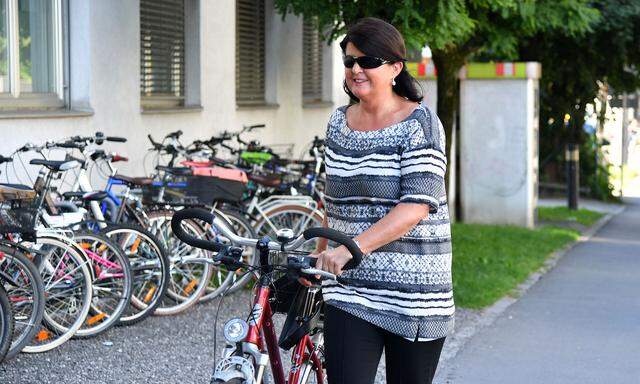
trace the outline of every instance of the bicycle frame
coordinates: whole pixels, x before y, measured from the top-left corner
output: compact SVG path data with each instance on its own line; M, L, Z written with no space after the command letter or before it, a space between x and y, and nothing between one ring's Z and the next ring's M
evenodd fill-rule
M248 323L249 327L245 340L235 346L241 346L241 352L250 354L258 367L255 377L256 383L261 384L266 366L269 361L275 384L297 384L304 372L300 369L308 360L313 365L318 384L324 383L324 378L321 361L316 346L308 333L303 336L294 347L292 355L292 364L286 379L278 344L278 339L273 320L273 313L269 301L273 276L269 273L273 270L268 264L269 252L268 245L261 240L257 246L260 252L260 266L261 274L257 286L251 314ZM227 356L237 351L234 347Z

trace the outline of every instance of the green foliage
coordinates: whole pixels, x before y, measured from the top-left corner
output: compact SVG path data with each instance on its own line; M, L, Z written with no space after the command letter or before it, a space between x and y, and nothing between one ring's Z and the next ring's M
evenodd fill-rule
M640 2L636 0L601 0L593 2L593 7L600 11L601 16L585 35L579 36L569 36L548 31L539 33L524 42L520 51L521 59L541 62L543 70L540 82L540 159L551 159L552 163L540 169L562 169L562 153L567 142L581 143L581 163L581 180L586 183L602 198L611 198L612 189L606 176L606 164L598 165L598 172L596 176L595 151L592 138L582 131L587 103L592 103L603 84L607 84L618 90L632 91L640 87L640 45L637 40L640 35ZM563 116L567 113L571 114L571 124L566 128L563 123Z
M616 199L613 194L614 187L611 181L609 170L610 165L605 160L600 146L596 142L595 134L586 135L586 138L580 146L580 176L581 184L589 187L590 191L590 196L599 200L606 201L615 201Z
M509 294L533 272L539 269L550 254L578 238L578 232L570 229L548 227L532 230L516 227L461 224L454 224L452 229L454 298L457 306L469 308L482 308L492 304L504 296Z
M568 36L578 36L590 30L590 25L598 19L598 11L588 6L589 2L582 0L561 1L551 0L534 1L530 0L440 0L436 1L418 0L372 0L350 1L322 0L275 0L275 6L283 16L289 13L311 17L317 17L322 31L329 31L328 38L332 40L345 33L348 25L363 17L372 16L381 18L394 24L402 33L410 47L417 48L428 44L432 49L448 50L467 45L475 50L485 49L501 54L516 54L519 39L541 31L557 30Z

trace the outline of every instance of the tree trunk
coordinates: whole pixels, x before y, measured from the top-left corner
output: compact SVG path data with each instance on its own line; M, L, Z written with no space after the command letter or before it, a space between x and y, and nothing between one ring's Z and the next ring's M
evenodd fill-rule
M459 84L458 75L466 60L467 54L453 50L433 50L433 61L436 67L437 73L437 113L444 127L446 139L446 155L451 163L451 148L453 128L456 120L456 114L459 109ZM460 221L461 217L460 200L460 183L456 181L456 220ZM447 188L449 191L449 178L450 170L448 167L445 177ZM459 175L460 162L456 161L456 172L457 180L460 180ZM455 141L459 147L459 139ZM457 127L458 134L461 127Z

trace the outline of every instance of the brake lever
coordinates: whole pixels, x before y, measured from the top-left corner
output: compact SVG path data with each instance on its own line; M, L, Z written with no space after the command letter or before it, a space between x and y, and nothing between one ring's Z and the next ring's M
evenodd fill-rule
M224 264L229 270L234 272L243 267L245 265L242 261L242 253L244 252L244 248L229 246L224 248L214 257L214 261Z

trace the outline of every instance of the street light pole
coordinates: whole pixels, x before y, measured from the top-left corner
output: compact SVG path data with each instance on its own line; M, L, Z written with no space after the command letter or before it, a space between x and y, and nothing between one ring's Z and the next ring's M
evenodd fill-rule
M579 161L579 146L576 142L575 138L575 134L572 133L568 136L571 138L567 146L565 154L567 185L567 196L569 209L574 210L578 210L578 199L579 177L578 167ZM570 130L570 115L566 113L564 120L565 129Z

